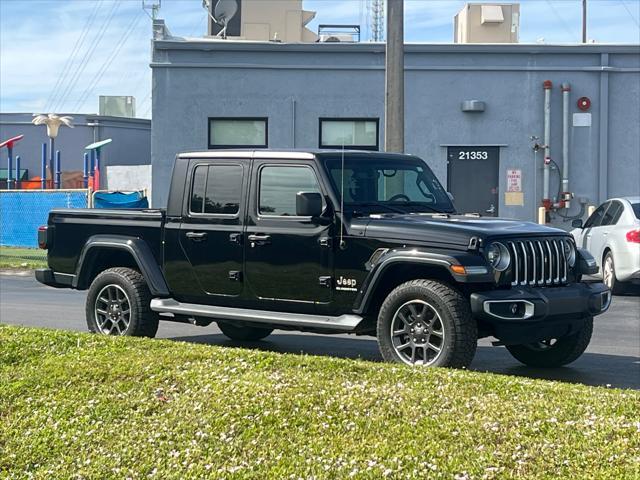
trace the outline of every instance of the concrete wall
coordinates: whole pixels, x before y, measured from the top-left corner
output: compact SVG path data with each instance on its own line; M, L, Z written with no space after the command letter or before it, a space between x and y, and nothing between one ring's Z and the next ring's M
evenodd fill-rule
M82 171L84 147L95 141L112 138L113 142L102 150L102 165L135 165L150 164L150 144L151 124L150 120L79 114L63 114L73 116L74 128L60 127L55 148L61 151L61 167L63 171ZM41 154L41 145L48 142L45 126L31 125L32 113L0 113L0 136L2 140L21 134L26 136L14 147L14 155L21 155L21 169L29 169L29 176L40 176ZM2 153L0 168L6 168L6 149ZM96 123L100 126L88 126Z
M543 80L553 80L551 157L561 165L561 82L571 83L571 113L577 112L576 98L587 95L592 101L592 126L571 128L570 191L594 204L614 195L636 195L640 194L640 56L637 46L589 45L563 46L539 45L411 45L406 46L406 151L426 159L445 186L447 179L447 145L500 145L500 191L505 192L506 169L522 169L525 206L506 206L501 194L500 216L532 220L542 196L542 151L535 160L530 136L543 137ZM165 204L174 155L185 150L207 150L207 118L211 116L252 116L269 118L269 148L318 148L319 117L379 117L381 145L384 132L384 46L375 44L285 44L209 41L155 40L153 52L153 109L152 154L154 199L157 207ZM459 103L473 98L487 102L485 113L462 113ZM558 192L557 173L552 170L550 192ZM580 210L577 201L569 213L574 214ZM565 228L569 224L556 219Z

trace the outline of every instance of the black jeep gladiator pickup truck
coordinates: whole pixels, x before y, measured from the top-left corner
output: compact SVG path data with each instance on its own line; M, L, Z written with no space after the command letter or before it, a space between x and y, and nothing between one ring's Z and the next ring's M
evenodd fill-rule
M53 210L38 234L40 247L48 249L48 268L36 271L38 281L54 287L87 290L86 315L89 331L111 335L155 336L160 319L206 326L215 321L224 334L234 340L257 341L279 328L322 333L351 333L376 336L384 360L431 366L465 367L471 364L479 337L494 336L516 359L528 365L550 367L571 363L583 353L592 337L593 317L607 310L612 296L602 283L581 283L581 276L597 272L595 260L563 231L527 222L456 214L452 201L426 163L415 156L372 152L336 151L212 151L181 154L176 158L166 210Z

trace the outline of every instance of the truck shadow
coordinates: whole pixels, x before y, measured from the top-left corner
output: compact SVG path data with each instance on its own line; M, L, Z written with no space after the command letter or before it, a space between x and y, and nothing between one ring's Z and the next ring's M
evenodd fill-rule
M498 374L597 386L640 390L640 357L623 356L592 353L586 353L575 362L568 366L554 369L543 369L524 366L517 361L502 347L479 346L470 370ZM382 361L375 340L319 335L304 335L276 332L265 340L257 342L240 342L232 341L220 334L201 335L171 338L174 340L236 348L247 348L280 353L291 353L309 355L328 356L378 362Z

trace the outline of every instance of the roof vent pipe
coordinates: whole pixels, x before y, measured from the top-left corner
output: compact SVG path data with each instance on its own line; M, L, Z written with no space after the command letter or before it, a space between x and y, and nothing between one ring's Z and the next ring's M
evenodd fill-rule
M563 83L561 87L563 103L563 124L562 137L563 141L562 150L563 159L562 180L562 197L569 193L569 100L571 88L569 83Z
M544 94L544 158L543 181L543 205L548 208L550 207L551 203L549 196L549 166L551 161L550 152L550 116L551 108L550 106L552 83L549 79L543 82Z

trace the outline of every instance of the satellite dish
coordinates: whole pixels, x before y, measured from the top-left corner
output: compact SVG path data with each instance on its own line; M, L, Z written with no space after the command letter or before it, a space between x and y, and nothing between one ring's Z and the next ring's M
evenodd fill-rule
M229 22L235 15L237 13L238 7L236 0L219 0L215 6L213 16L216 23L222 27L222 30L216 35L221 37L226 38L226 30Z

